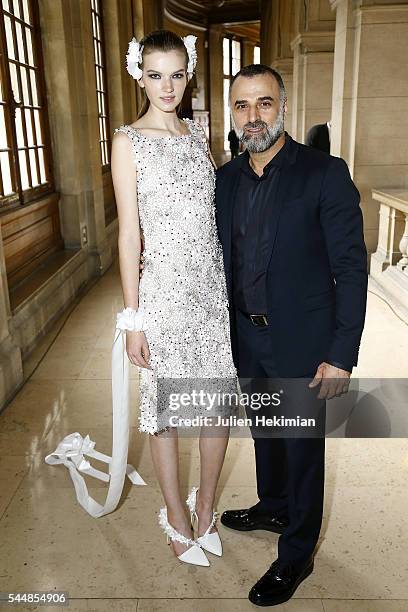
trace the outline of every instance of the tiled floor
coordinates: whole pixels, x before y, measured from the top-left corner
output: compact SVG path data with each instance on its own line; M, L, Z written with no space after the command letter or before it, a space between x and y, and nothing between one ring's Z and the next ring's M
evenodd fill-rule
M224 546L223 558L211 557L211 568L197 568L176 561L157 523L156 513L162 501L151 463L147 438L137 430L137 381L132 367L132 425L129 458L149 484L145 487L135 487L127 480L119 508L113 513L97 520L90 517L77 503L67 468L44 464L44 458L68 432L78 431L96 441L98 450L111 452L110 362L115 313L122 308L117 266L113 266L80 302L58 333L59 324L49 335L50 348L37 366L39 351L27 365L35 371L10 405L0 414L0 592L65 590L71 598L69 610L105 611L228 612L255 609L247 600L248 590L274 559L278 536L265 532L243 534L220 528ZM408 491L406 485L408 473L408 444L406 439L331 439L327 439L327 469L324 519L314 572L299 588L291 601L276 608L285 612L408 612ZM377 296L370 294L367 320L356 374L362 376L403 377L408 349L408 329ZM219 487L218 509L247 506L256 501L252 442L250 438L231 439ZM185 490L198 479L197 441L183 438L181 444L181 474ZM102 503L106 485L87 477L90 492ZM46 607L22 606L17 609L42 610Z

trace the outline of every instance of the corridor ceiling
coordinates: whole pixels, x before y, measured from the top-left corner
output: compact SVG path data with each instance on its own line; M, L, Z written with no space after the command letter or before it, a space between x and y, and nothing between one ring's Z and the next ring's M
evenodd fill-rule
M260 0L164 0L164 4L167 11L172 16L185 22L202 26L219 23L235 23L255 21L260 20Z

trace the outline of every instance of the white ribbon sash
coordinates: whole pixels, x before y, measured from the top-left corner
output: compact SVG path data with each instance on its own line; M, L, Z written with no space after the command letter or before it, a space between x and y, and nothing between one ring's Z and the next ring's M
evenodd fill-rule
M120 328L117 323L112 350L112 457L94 450L95 444L88 435L84 439L77 431L64 437L54 452L45 457L45 463L52 465L63 464L68 468L73 482L78 502L92 517L98 518L115 510L119 502L122 492L126 474L134 485L147 485L132 465L127 463L129 436L129 361L126 350L126 331ZM97 502L89 495L86 483L79 471L103 481L110 482L105 503L103 506ZM84 457L84 454L109 464L109 473L95 469Z

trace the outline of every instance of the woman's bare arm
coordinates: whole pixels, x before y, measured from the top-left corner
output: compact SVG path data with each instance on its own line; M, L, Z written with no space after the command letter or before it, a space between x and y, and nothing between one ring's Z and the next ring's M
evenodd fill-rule
M111 163L111 170L116 202L118 211L119 230L118 243L120 272L123 297L125 308L130 307L137 310L139 306L139 266L141 250L141 238L137 197L136 171L134 161L133 145L127 135L121 132L116 132L112 140ZM150 353L146 337L143 332L126 330L126 348L129 359L134 365L150 369L149 361Z
M131 307L138 310L139 272L139 264L141 249L141 242L137 196L136 171L134 161L134 155L131 142L127 135L121 132L116 132L112 140L111 163L111 170L116 202L118 211L119 230L118 243L120 272L124 303L125 307Z

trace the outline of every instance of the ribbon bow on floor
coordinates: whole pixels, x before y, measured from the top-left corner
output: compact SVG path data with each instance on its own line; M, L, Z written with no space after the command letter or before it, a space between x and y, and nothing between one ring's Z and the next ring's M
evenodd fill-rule
M73 463L76 469L86 474L94 477L102 481L108 482L110 479L110 474L97 469L91 466L90 462L83 458L86 455L109 464L111 463L111 457L98 451L94 450L95 442L90 439L89 434L84 438L77 432L68 435L59 443L55 451L45 458L46 463L53 465L63 464L70 469ZM146 483L131 464L127 464L126 469L126 474L134 485L145 485Z
M123 487L126 474L134 485L147 485L132 465L127 463L129 435L129 361L126 350L126 332L117 326L112 349L112 406L113 428L112 457L95 450L95 442L90 439L88 434L84 439L79 432L70 433L62 439L55 451L45 457L45 463L52 465L64 464L68 469L74 485L78 502L90 515L96 518L103 516L115 510L119 502ZM104 507L96 501L89 495L86 483L79 471L103 481L110 483ZM92 467L84 455L103 461L109 465L109 474Z

